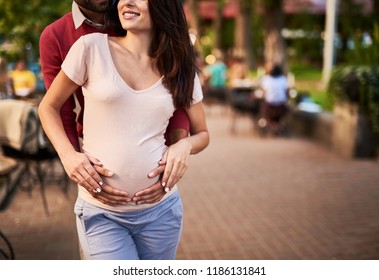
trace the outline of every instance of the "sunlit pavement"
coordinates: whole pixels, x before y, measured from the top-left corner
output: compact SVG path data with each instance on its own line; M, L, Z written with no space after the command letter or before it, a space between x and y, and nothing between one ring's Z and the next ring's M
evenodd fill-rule
M230 111L216 106L207 109L209 128L211 136L211 144L204 152L191 157L189 169L179 185L184 205L184 227L176 259L200 260L253 259L269 260L304 259L379 259L379 162L375 160L354 160L343 158L327 148L307 140L292 137L282 138L261 138L253 131L250 118L240 117L235 135L230 132ZM38 187L34 190L30 198L26 192L17 191L6 210L0 212L0 228L12 243L17 259L79 259L73 207L76 196L76 187L72 185L67 195L57 186L51 185L47 189L50 217L45 215Z

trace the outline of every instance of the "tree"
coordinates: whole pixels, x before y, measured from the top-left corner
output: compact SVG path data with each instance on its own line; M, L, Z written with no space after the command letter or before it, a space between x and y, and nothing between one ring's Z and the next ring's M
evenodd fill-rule
M379 15L379 1L373 1L373 16L374 20L378 21Z
M187 20L189 27L191 30L191 32L194 32L197 38L197 43L196 41L195 47L198 53L201 53L202 51L200 47L198 42L200 37L201 37L200 30L199 18L198 9L198 0L186 0L187 7L188 7L190 12L188 16L187 15Z
M236 52L240 54L246 58L247 69L253 69L255 65L254 60L253 48L253 44L252 40L254 35L251 28L252 23L253 9L253 4L254 0L238 0L238 14L236 18L235 37L235 46Z
M225 0L217 0L217 8L216 17L213 23L213 27L215 34L215 43L214 45L216 49L221 49L221 35L222 29L221 31L222 21L222 12L225 4Z
M45 26L57 19L70 9L72 1L70 0L59 1L53 0L30 0L26 1L16 0L0 0L0 46L0 54L5 56L12 60L16 59L18 57L24 57L29 58L30 54L34 56L38 55L39 46L38 45L40 35Z
M285 70L287 67L287 62L285 48L285 43L283 37L281 33L284 26L283 0L261 0L260 3L262 8L263 14L264 44L264 55L265 63L269 63L280 64Z

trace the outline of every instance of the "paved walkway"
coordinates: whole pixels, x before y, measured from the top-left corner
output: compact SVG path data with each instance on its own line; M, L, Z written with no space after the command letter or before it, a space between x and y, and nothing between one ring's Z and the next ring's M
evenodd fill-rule
M202 153L191 158L190 167L180 184L184 207L184 228L177 255L178 259L202 260L253 259L275 260L296 259L379 259L379 162L371 160L351 160L343 158L316 143L294 138L260 138L252 132L250 120L243 118L239 120L237 134L230 134L230 118L228 112L215 107L208 111L208 119L211 136L211 145ZM7 209L0 212L0 227L13 244L17 259L78 259L77 240L72 208L76 194L75 186L71 187L67 196L58 187L52 185L47 188L48 201L51 213L49 217L45 216L38 188L30 196L18 190Z

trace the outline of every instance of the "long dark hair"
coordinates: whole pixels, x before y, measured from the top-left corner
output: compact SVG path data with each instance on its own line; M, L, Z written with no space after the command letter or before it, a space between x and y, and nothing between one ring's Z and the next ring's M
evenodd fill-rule
M194 80L197 69L195 62L195 54L191 43L186 20L181 0L148 0L148 6L152 22L152 29L153 36L149 52L160 74L164 76L163 81L164 86L169 90L173 97L175 107L180 108L190 107L194 86ZM110 8L107 14L106 19L107 23L116 35L121 36L125 36L127 31L123 29L119 20L117 6L119 0L114 0L110 2Z

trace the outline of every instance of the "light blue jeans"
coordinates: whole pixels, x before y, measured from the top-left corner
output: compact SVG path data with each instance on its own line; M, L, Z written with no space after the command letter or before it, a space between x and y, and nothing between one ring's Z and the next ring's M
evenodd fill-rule
M151 208L130 212L117 212L97 207L78 198L75 205L75 210L79 240L83 259L116 260L172 260L176 258L176 252L182 229L183 212L182 207L182 202L178 191L166 199Z

